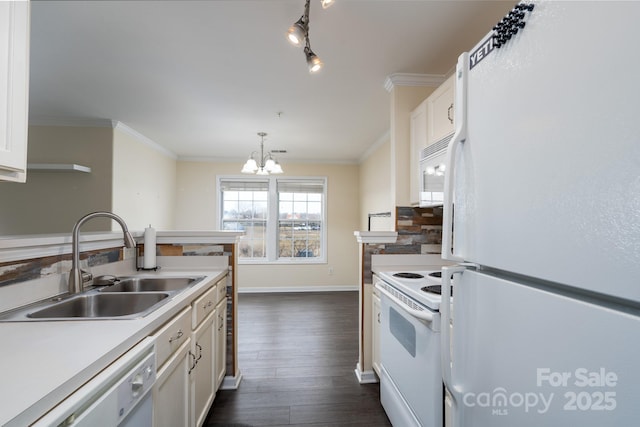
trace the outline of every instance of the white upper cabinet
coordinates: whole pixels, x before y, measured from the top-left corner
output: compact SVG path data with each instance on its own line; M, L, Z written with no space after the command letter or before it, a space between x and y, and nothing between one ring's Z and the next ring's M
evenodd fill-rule
M19 182L25 182L26 178L27 144L28 112L29 56L29 27L30 5L29 1L2 1L0 5L0 180Z
M420 181L419 183L420 175L419 164L421 150L427 146L428 124L428 113L427 108L428 98L411 112L410 119L410 196L410 203L414 205L419 203Z
M427 112L428 116L427 133L427 146L433 144L454 131L454 76L452 75L427 98Z

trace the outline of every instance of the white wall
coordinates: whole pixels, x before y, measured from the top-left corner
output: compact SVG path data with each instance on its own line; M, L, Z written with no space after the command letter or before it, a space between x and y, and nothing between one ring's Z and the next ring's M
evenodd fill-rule
M356 289L358 282L358 245L352 233L359 229L359 165L313 164L294 164L282 163L286 176L326 176L328 180L327 220L328 226L327 264L285 265L239 265L239 290L265 288L279 289L330 288L348 288ZM216 196L216 176L239 174L243 161L235 163L220 163L179 161L177 169L177 195L176 228L183 230L212 230L220 228L216 222L217 203Z
M361 163L359 172L360 186L359 192L360 196L360 230L367 230L368 226L368 214L373 213L392 212L395 208L395 202L391 196L391 171L390 140L388 139L374 151ZM380 230L393 231L395 228L392 217L372 218L371 222L372 230Z
M171 230L175 228L176 185L177 163L175 157L156 147L142 136L127 128L120 125L114 129L113 148L113 180L112 209L114 213L122 217L131 230L141 230L150 225L159 230ZM114 221L112 229L117 231L119 227Z
M63 233L70 233L76 221L85 214L98 210L111 210L112 172L112 141L113 129L105 127L63 126L29 126L28 163L74 163L91 167L91 173L69 172L43 172L28 170L26 183L0 183L0 235ZM83 230L90 231L110 230L109 220L96 219L83 226Z

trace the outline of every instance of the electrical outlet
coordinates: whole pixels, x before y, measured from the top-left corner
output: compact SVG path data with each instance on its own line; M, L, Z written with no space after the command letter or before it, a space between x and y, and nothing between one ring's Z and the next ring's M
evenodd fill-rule
M333 275L334 271L333 267L329 267L328 272L329 275Z

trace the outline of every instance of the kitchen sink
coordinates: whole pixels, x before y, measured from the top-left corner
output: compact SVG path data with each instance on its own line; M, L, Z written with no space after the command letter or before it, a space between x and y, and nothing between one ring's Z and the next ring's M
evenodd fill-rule
M104 293L133 292L174 292L181 291L201 281L205 276L200 277L132 277L122 278L114 284L101 289L100 292Z
M157 305L168 297L169 293L138 293L136 294L99 294L79 295L54 304L42 309L28 313L26 317L34 319L98 318L103 318L141 317L155 309Z
M0 322L58 321L77 320L113 320L142 318L168 302L176 295L202 281L207 276L179 276L175 277L129 276L122 277L108 276L100 276L93 289L74 295L65 295L12 310L0 315ZM105 281L112 284L108 286L104 286Z

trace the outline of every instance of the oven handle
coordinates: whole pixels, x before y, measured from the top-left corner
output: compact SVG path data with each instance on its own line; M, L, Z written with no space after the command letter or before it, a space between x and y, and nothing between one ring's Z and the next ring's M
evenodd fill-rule
M401 300L394 296L385 289L376 283L375 286L382 294L401 307L405 311L412 316L421 320L428 322L432 322L434 318L433 312L427 311L422 311L413 309L409 307L403 302Z

